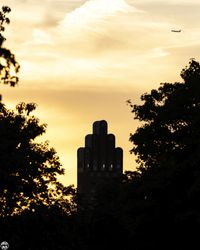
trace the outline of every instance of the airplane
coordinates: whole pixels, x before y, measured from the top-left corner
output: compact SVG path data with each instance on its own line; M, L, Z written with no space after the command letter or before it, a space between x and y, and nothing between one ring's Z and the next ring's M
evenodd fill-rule
M181 32L181 30L178 30L172 29L171 32Z

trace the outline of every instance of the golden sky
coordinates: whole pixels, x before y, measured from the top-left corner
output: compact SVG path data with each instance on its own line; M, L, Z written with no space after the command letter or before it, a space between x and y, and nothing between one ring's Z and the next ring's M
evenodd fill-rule
M5 35L7 39L5 47L10 49L16 56L21 66L19 87L12 88L1 86L1 92L3 96L3 101L10 107L14 107L20 101L35 102L39 105L35 114L42 122L48 124L47 132L43 139L50 141L50 145L55 148L66 171L65 175L61 180L66 184L76 184L76 154L77 148L83 146L85 135L92 132L92 123L97 120L107 120L110 133L116 134L116 144L124 149L124 170L131 170L135 168L134 156L128 153L132 146L129 141L129 134L134 132L138 125L125 101L131 99L133 103L138 103L141 94L159 86L159 83L180 81L180 71L188 64L190 57L199 60L200 38L200 0L194 0L138 0L23 0L0 0L1 5L7 5L13 10L9 15L11 22L6 29ZM170 29L181 29L182 33L173 33Z

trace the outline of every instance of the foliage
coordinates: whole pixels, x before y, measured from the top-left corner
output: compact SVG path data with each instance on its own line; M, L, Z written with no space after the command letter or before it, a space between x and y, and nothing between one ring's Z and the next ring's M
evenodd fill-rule
M199 88L200 78L200 64L192 59L188 67L182 70L181 75L184 81L183 83L163 83L158 90L152 90L150 94L144 94L142 97L143 105L134 105L129 101L136 119L139 119L142 123L135 133L131 135L130 139L134 144L132 152L137 154L139 167L134 171L126 172L121 180L110 181L95 191L95 195L88 206L80 206L74 222L77 241L74 249L107 249L144 250L193 249L195 244L198 244L198 234L196 230L200 225L200 181L199 160L200 128L199 124L200 94Z
M15 215L11 217L0 218L0 229L1 233L0 237L0 241L6 240L12 248L17 250L24 249L32 250L39 249L50 250L56 249L60 250L65 249L74 249L72 245L75 245L77 241L77 236L75 232L74 225L74 218L71 214L70 216L61 210L58 209L58 207L43 207L39 206L36 212L26 211L19 215Z
M184 82L168 83L162 84L157 90L153 89L149 94L142 95L141 100L144 102L140 105L134 105L129 101L131 107L136 119L143 123L130 137L130 141L134 144L131 152L136 154L139 166L135 172L130 188L126 196L131 195L132 201L130 206L126 206L124 214L126 219L132 227L131 234L135 239L136 249L167 249L176 248L181 249L185 247L190 248L197 242L195 228L200 226L200 163L200 65L196 60L191 60L188 67L182 69L181 76ZM142 242L145 237L146 241Z
M200 113L200 64L192 59L189 66L182 70L181 75L184 81L183 83L165 83L160 86L158 90L152 90L150 94L146 94L142 95L141 99L144 103L141 105L131 105L132 111L135 115L135 118L145 123L140 127L139 127L135 133L131 135L130 140L135 145L131 151L138 156L138 161L140 164L140 169L159 165L162 162L167 160L184 159L193 153L199 150L200 134L199 136L200 128L200 121L199 117Z
M19 65L16 60L14 54L9 50L4 47L5 37L4 38L3 33L5 30L5 24L9 24L10 22L9 17L8 19L7 14L12 10L8 7L6 6L3 6L0 11L0 83L7 84L14 87L18 82L18 79L17 74L19 70Z
M141 125L134 134L130 134L130 141L134 144L131 153L136 154L138 165L136 171L125 172L122 179L111 181L95 192L94 199L86 206L80 200L72 186L64 187L57 179L58 175L63 175L64 171L54 149L49 147L48 142L40 143L35 141L46 131L46 124L40 124L38 119L30 114L37 106L33 103L28 104L22 103L16 106L16 111L9 110L0 102L0 231L2 232L0 242L6 239L16 249L72 249L77 250L104 249L143 250L194 249L199 242L196 228L200 228L200 101L200 65L196 60L191 60L188 67L182 70L181 75L183 82L167 83L161 84L159 88L141 96L142 105L134 105L128 100L136 119L140 121ZM11 9L4 6L0 12L0 60L0 81L14 86L19 81L17 77L12 78L10 71L12 67L18 72L19 67L13 54L2 47L4 40L2 33L4 29L4 24L10 22L6 15Z
M0 147L0 212L1 216L6 216L20 213L26 209L34 211L40 206L53 206L62 207L64 210L69 211L71 207L68 198L72 196L74 191L72 187L65 188L57 179L57 176L64 174L64 170L61 165L54 149L49 147L48 142L40 143L34 141L46 131L46 124L39 124L39 120L30 114L36 107L36 105L32 103L27 104L23 103L17 104L16 111L7 109L2 103L0 107L0 136L1 140Z
M12 248L17 249L72 249L75 241L76 234L74 234L74 217L77 210L76 203L76 192L73 186L64 187L58 180L59 175L64 175L64 170L54 149L49 147L49 142L40 143L38 138L46 132L46 124L40 124L39 120L31 114L37 106L33 103L21 103L16 106L16 110L10 110L0 101L0 233L0 242L7 240ZM5 24L9 24L10 21L7 15L10 11L9 7L3 6L0 12L0 83L7 84L14 87L18 81L17 74L19 70L19 65L11 52L3 46L6 39L3 35L5 28Z

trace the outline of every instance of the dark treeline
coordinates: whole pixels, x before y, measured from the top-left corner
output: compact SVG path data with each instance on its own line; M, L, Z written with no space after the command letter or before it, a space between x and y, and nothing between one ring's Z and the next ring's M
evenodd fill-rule
M133 145L131 152L137 156L138 168L134 171L126 172L121 179L115 180L104 185L102 189L96 191L95 198L89 205L80 201L82 197L78 196L73 186L65 187L58 180L58 176L65 173L54 149L49 147L48 143L38 143L34 141L46 131L46 125L40 123L38 119L31 114L36 105L22 103L17 105L16 110L8 110L4 104L0 102L0 242L7 241L10 245L9 249L46 250L56 249L69 250L99 250L105 249L140 250L195 249L194 246L198 245L198 229L200 225L200 70L200 65L196 60L191 60L186 68L182 70L181 75L183 82L169 83L162 83L160 87L141 97L142 105L135 105L128 101L135 118L141 121L141 126L129 137ZM17 73L19 67L12 53L3 48L3 39L4 24L9 22L6 16L10 9L3 6L0 16L1 35L0 40L0 57L7 59L0 67L1 81L12 86L18 81L17 76L10 75L10 68L15 67Z

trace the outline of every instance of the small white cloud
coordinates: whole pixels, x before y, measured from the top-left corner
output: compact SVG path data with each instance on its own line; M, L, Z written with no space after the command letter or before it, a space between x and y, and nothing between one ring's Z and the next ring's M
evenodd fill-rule
M25 44L38 45L54 45L54 42L51 36L46 32L40 29L35 28L33 31L32 36L32 40L25 43Z
M170 53L166 51L162 48L154 48L149 52L149 56L154 58L168 56Z

